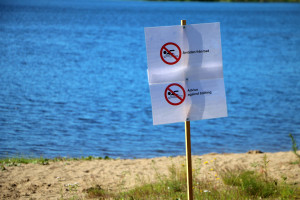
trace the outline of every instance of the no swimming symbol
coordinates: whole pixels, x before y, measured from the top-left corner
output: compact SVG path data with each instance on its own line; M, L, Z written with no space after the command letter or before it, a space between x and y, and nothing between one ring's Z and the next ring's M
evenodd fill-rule
M184 102L186 95L184 88L180 85L176 83L171 83L173 84L168 85L165 90L165 93L164 93L166 101L170 104L175 106L178 105L179 105Z
M163 45L160 51L160 56L163 62L169 65L173 65L177 63L180 60L181 56L181 51L180 47L177 44L170 42Z

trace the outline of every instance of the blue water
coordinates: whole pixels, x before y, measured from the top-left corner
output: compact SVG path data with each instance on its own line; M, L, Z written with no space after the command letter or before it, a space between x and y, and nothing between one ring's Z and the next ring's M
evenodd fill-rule
M90 155L128 158L185 155L184 123L153 126L150 97L146 71L147 67L144 33L144 27L179 25L181 19L186 19L188 24L194 24L206 22L221 22L224 73L229 117L223 118L191 122L192 154L201 154L215 152L244 152L253 149L270 152L291 150L291 142L287 134L292 133L300 145L300 4L268 3L191 3L169 2L106 2L93 0L55 1L8 1L0 0L0 157L19 155L53 157L62 156L77 157Z

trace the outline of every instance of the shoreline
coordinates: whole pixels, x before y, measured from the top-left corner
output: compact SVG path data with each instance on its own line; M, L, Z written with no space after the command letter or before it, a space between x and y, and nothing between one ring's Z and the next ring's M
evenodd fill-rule
M300 0L251 0L253 1L245 0L175 0L175 2L195 2L212 3L299 3L300 1ZM165 2L172 1L170 0L138 0L141 1Z
M75 160L110 160L108 159L117 160L129 160L144 159L148 159L164 157L170 158L175 157L177 157L186 156L182 154L174 155L163 155L144 157L137 157L133 156L123 157L112 156L112 157L108 155L100 156L95 155L77 156L71 157L73 156L63 156L59 155L57 156L51 156L47 157L42 155L40 156L29 155L17 154L10 154L12 155L6 154L8 155L0 157L0 163L1 165L1 160L10 159L20 159L29 160L33 159L34 160L45 159L49 161L55 161L70 160L68 161ZM200 154L192 154L192 156L216 155L237 154L251 154L268 153L289 152L292 150L282 151L266 151L264 152L260 150L256 150L252 149L254 150L249 150L246 152L212 152Z
M0 171L0 199L51 199L68 198L77 193L84 199L85 193L87 189L97 185L106 190L111 191L121 191L128 190L137 186L143 182L151 182L156 181L157 175L168 176L170 166L184 167L185 163L185 156L177 156L175 157L162 157L138 159L113 159L69 160L53 161L49 160L47 164L40 163L19 164L15 166L5 166L5 170ZM300 185L300 163L297 163L297 158L291 150L287 152L265 153L229 153L221 154L213 153L202 155L192 155L192 161L193 169L199 171L198 175L200 180L221 181L216 179L220 170L227 168L239 167L251 170L262 170L264 159L266 157L269 176L277 180L282 180L283 176L286 179L287 183Z

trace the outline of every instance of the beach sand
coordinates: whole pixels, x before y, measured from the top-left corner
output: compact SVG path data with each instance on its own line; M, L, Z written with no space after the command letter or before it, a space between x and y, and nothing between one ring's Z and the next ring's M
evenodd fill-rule
M111 160L90 160L49 162L49 165L31 164L22 164L19 166L11 166L0 172L0 199L67 199L75 195L85 200L85 189L98 185L102 188L112 192L118 192L122 190L127 190L142 183L155 181L158 173L162 175L168 175L168 168L172 165L182 167L185 163L185 156L179 156L177 157L160 157L148 159L119 159ZM280 181L285 177L288 183L300 185L300 165L290 163L297 161L297 157L291 152L263 153L253 153L229 154L217 154L213 153L199 156L192 156L193 169L198 170L197 177L201 180L208 180L221 181L218 177L218 170L226 168L233 168L237 166L253 170L264 171L264 156L267 155L267 172L269 176Z

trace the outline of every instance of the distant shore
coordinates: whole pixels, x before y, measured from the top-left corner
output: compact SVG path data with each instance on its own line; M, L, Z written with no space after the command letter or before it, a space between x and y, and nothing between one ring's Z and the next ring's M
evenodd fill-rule
M291 3L295 2L294 3L298 2L299 4L300 0L176 0L174 1L187 2L237 2L254 3L269 3L282 2ZM145 0L148 1L171 1L169 0Z
M114 191L127 190L138 185L141 179L147 182L155 181L156 174L168 175L168 168L173 165L178 166L185 166L185 156L179 156L177 157L161 157L149 159L96 159L49 161L39 163L4 165L0 173L0 199L67 199L75 195L85 199L85 191L93 186L98 185L109 191ZM293 152L262 153L254 151L253 152L237 154L220 154L214 153L192 157L193 163L193 169L199 170L199 179L220 181L218 178L218 171L225 168L241 167L259 171L262 166L267 163L268 175L275 179L280 180L284 177L288 183L300 185L300 164Z

